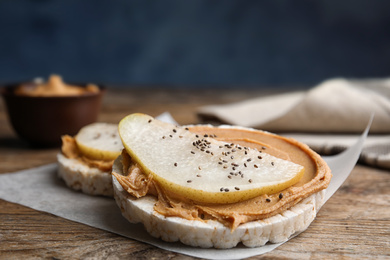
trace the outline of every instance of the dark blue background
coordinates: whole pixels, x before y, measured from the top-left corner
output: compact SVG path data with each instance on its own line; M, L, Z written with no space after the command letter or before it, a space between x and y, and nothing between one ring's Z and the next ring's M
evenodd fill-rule
M51 73L60 73L67 81L89 81L113 84L128 84L181 85L207 87L211 85L256 87L312 85L331 77L349 77L360 78L389 76L390 68L390 0L338 0L277 0L261 1L227 0L222 1L206 0L178 0L158 1L138 0L134 1L72 0L34 1L0 0L0 81L4 82L28 79L38 76L47 76Z

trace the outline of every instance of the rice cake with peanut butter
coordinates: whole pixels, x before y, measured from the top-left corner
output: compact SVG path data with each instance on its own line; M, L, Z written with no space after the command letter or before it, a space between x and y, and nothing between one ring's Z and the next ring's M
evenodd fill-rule
M58 176L65 181L67 186L75 190L80 190L84 193L92 195L102 195L112 197L113 193L111 172L114 159L120 155L120 152L123 148L118 132L116 124L104 123L101 122L88 125L82 128L75 137L67 135L62 136L62 142L61 153L57 154L58 168Z
M197 125L195 126L179 127L175 126L175 133L178 139L183 131L188 131L197 135L199 139L216 140L225 144L222 154L229 171L228 178L232 180L245 180L249 183L252 179L247 179L245 170L249 167L257 167L255 161L261 161L265 157L269 155L304 167L304 173L291 185L275 192L269 192L257 195L251 198L229 203L217 203L197 201L172 191L159 182L150 174L146 174L136 158L132 158L126 148L114 163L113 172L114 196L124 215L130 222L136 223L141 222L152 236L159 237L166 241L180 241L191 246L225 248L233 247L242 242L245 246L252 247L262 246L269 241L273 243L286 241L290 236L307 228L314 219L317 212L323 203L325 190L331 180L331 173L329 168L321 157L304 144L271 133L247 128L228 126L215 127L208 125ZM256 152L258 158L251 158L240 164L235 163L233 158L239 153L243 154L250 150ZM229 193L238 192L242 186L238 185L227 192L223 186L220 190L221 193ZM267 167L278 167L275 158ZM194 151L200 151L198 146Z

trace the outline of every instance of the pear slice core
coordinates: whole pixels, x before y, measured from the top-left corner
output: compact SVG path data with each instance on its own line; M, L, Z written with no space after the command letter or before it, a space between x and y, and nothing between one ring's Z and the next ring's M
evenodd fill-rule
M235 144L218 141L211 136L192 133L186 128L177 126L157 120L147 115L138 113L125 117L119 124L119 134L126 150L132 158L147 175L152 174L155 181L164 188L192 200L207 203L232 203L249 199L264 194L271 194L276 193L298 182L304 172L304 167L286 160L280 159L260 151Z

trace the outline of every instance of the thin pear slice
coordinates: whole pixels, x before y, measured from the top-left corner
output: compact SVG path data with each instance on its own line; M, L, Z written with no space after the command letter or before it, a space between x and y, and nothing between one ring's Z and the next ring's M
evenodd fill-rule
M78 147L82 154L89 158L99 160L113 160L117 158L120 154L123 148L122 142L119 136L118 129L118 125L114 124L106 123L93 123L82 128L75 137L76 142Z
M262 194L271 194L276 193L298 182L304 172L304 167L286 160L280 159L265 153L235 144L218 141L207 135L202 136L192 133L188 129L159 121L147 115L137 113L125 117L119 124L119 133L125 149L146 174L152 174L155 181L166 189L195 201L207 203L232 203L249 199Z

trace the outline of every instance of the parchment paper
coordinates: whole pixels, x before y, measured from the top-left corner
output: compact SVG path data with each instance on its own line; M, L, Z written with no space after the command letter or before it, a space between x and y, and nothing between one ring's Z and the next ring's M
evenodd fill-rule
M129 223L121 214L120 210L117 206L114 199L98 196L92 196L71 190L57 176L57 164L49 164L41 167L25 170L13 173L0 174L0 198L11 202L16 203L41 211L47 212L63 218L81 223L153 245L160 248L196 257L212 259L240 259L270 252L282 244L268 244L262 247L256 248L247 248L241 245L235 248L229 249L206 249L189 247L180 243L168 243L152 237L145 231L142 225ZM332 171L333 177L326 193L326 201L332 196L346 179L355 165L358 159L369 130L372 119L362 135L356 141L356 143L339 155L324 157ZM160 119L167 121L173 120L165 113Z

